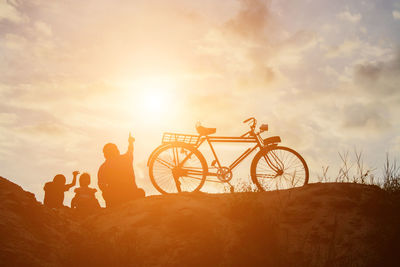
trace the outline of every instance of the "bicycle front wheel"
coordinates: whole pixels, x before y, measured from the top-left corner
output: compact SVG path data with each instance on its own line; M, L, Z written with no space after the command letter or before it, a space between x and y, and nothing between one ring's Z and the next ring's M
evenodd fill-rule
M150 179L153 185L160 193L165 194L185 192L194 192L199 191L205 182L208 169L206 161L200 151L194 147L183 143L171 143L170 145L164 146L155 152L149 163L149 173Z
M274 190L279 190L302 186L308 183L309 175L308 167L301 155L292 149L285 147L277 146L270 148L265 148L256 154L253 160L251 168L251 176L253 181L261 191Z

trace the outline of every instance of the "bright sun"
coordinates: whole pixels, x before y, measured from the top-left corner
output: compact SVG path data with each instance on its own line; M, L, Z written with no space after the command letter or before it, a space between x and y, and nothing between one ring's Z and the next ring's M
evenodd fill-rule
M144 92L143 93L143 104L142 102L143 107L147 112L154 113L160 113L164 111L165 111L167 105L169 104L168 93L163 90L159 89L151 89Z
M133 114L143 119L152 121L159 120L165 120L165 118L172 117L178 108L175 102L177 94L177 80L171 76L161 75L152 75L133 79L121 80L120 85L127 91L126 107L131 110ZM132 102L136 103L132 106Z
M176 84L170 77L153 76L140 79L141 80L136 81L135 87L138 92L138 98L140 102L141 110L146 113L146 116L154 117L158 117L162 116L171 111L172 104L172 98Z

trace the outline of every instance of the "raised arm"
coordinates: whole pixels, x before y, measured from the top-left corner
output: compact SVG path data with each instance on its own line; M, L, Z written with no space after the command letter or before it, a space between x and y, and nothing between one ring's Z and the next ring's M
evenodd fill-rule
M129 134L128 143L129 143L127 152L125 153L128 155L133 158L133 144L135 140L134 136L133 138L130 132Z
M66 190L68 190L72 187L76 185L76 180L77 176L79 173L79 171L74 171L73 174L73 179L71 183L70 184L66 184Z

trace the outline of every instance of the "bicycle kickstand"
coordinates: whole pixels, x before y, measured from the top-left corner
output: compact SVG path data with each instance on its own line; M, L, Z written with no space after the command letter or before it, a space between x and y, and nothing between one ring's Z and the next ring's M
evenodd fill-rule
M230 189L230 193L234 193L235 192L234 188L233 184L232 186L229 182L226 183L229 185Z

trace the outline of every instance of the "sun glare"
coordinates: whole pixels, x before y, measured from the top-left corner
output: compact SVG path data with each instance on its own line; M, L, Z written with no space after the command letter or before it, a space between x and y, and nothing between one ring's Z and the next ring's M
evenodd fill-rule
M147 119L152 119L161 118L167 115L172 112L174 105L173 101L176 87L176 83L171 77L167 76L149 76L143 77L134 80L129 83L129 91L132 92L131 96L135 98L135 102L138 103L137 107L141 113L145 115Z
M150 113L156 113L158 114L164 111L169 103L168 104L169 101L168 92L165 91L160 89L150 89L144 91L142 97L143 101L142 103L144 110L145 110Z
M182 105L179 95L179 79L172 75L151 75L133 78L120 78L116 84L125 92L123 101L124 109L129 110L135 119L146 121L153 123L160 122L167 123L174 119L181 109Z

